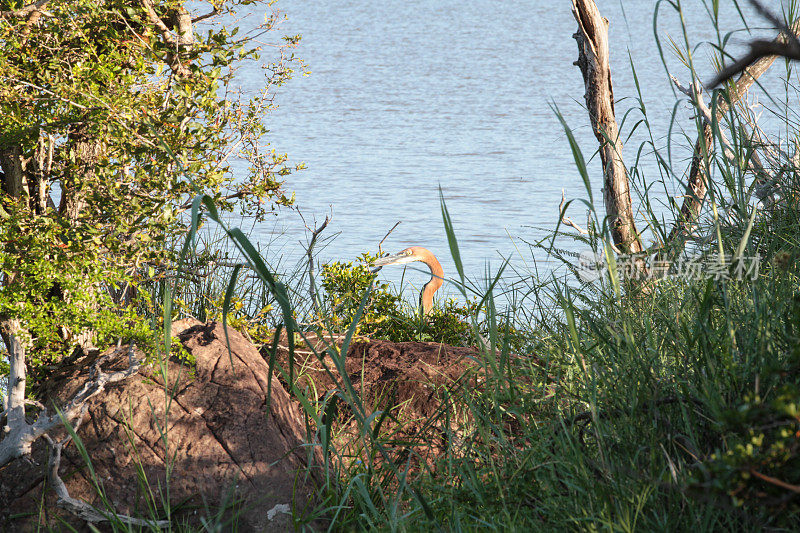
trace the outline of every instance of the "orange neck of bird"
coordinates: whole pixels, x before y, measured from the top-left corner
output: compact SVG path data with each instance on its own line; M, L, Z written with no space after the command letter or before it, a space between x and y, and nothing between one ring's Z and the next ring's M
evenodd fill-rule
M443 282L442 278L443 274L443 270L440 264L433 254L429 252L424 261L430 269L431 273L431 279L423 288L421 295L421 301L423 309L423 314L427 314L431 311L433 302L433 294L442 286Z

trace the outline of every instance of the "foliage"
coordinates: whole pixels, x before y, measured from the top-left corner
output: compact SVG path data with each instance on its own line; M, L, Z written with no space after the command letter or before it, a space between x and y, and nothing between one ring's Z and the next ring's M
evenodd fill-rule
M344 330L353 321L365 292L375 278L368 265L378 257L365 252L357 260L357 265L352 262L331 262L323 265L321 270L322 284L331 313L329 319L333 330ZM389 335L393 330L393 324L398 322L402 314L400 297L390 292L388 283L376 281L365 310L356 330L358 334L382 336Z
M700 467L692 485L693 489L730 498L733 505L771 514L778 526L791 527L792 522L787 517L800 515L800 487L796 482L800 477L800 382L797 378L800 367L800 347L798 333L800 325L800 295L794 293L785 318L787 340L791 343L790 354L781 365L772 364L763 368L755 393L747 393L740 404L722 413L719 420L722 430L727 436L724 447L718 447ZM760 395L758 389L765 387L765 396Z
M165 252L167 243L185 229L188 196L200 190L214 199L218 207L263 219L276 204L288 204L293 200L281 191L281 178L293 170L285 156L264 148L262 139L267 131L264 116L272 107L271 89L291 77L294 58L285 52L298 38L287 38L266 71L264 92L248 100L241 99L230 84L238 67L260 57L255 36L275 28L281 17L272 8L248 36L237 36L238 28L215 22L242 7L251 11L261 2L239 0L191 4L189 13L181 1L51 0L40 10L21 14L19 2L0 2L0 74L0 159L3 185L0 200L0 267L6 280L0 295L0 318L21 319L32 350L28 363L35 366L56 360L70 345L70 338L85 331L96 331L98 343L120 335L135 317L126 307L137 285L147 281L155 266L161 272L174 258ZM249 175L234 177L230 161L241 157L250 163ZM177 161L189 174L175 172Z
M760 397L748 396L742 405L727 412L721 420L725 424L724 431L729 435L725 447L715 451L703 465L694 485L698 490L709 491L731 499L732 504L746 507L753 511L775 513L776 525L788 526L793 522L780 519L783 512L795 516L800 512L797 481L800 477L800 386L794 384L783 386L772 394L768 401Z

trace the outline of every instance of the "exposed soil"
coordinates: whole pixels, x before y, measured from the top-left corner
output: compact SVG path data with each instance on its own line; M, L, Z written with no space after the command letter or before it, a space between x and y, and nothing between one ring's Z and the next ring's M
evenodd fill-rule
M197 518L235 498L238 503L237 531L291 531L286 514L278 513L268 520L268 512L278 505L303 506L308 500L314 485L300 473L309 457L301 446L305 439L303 419L281 384L273 378L269 410L267 410L267 365L253 345L229 327L230 352L221 325L194 321L173 328L196 363L191 367L173 358L165 364L166 377L157 365L148 366L126 381L115 383L89 402L86 421L78 430L108 502L119 513L148 516L140 476L146 477L158 508L162 498L170 500L176 522L186 521L199 525ZM47 457L41 439L31 461L17 460L0 470L0 531L31 531L40 520L58 528L60 518L83 530L83 523L58 511L52 491L43 491L43 465ZM88 470L72 442L65 448L60 473L72 496L102 509L106 509L93 486ZM89 359L77 362L74 373L63 377L52 387L54 399L65 401L88 379ZM172 463L168 496L162 489L166 487L167 463ZM115 359L111 366L127 367L127 356ZM46 512L37 516L40 502ZM162 438L164 428L169 430L167 440Z
M393 460L399 463L411 456L415 457L415 466L433 467L435 460L446 448L445 430L450 429L457 433L467 417L468 413L457 413L446 405L447 398L463 387L478 387L482 379L475 349L428 342L396 342L358 339L349 347L345 361L345 369L357 396L361 397L367 418L378 410L389 415L384 418L377 414L372 420L371 428L373 432L380 420L380 430L387 448L394 452ZM329 352L324 347L338 344L336 339L321 340L315 334L306 335L314 349L300 342L295 352L294 371L300 390L306 389L312 400L322 401L331 394L349 397ZM355 458L359 457L358 428L345 401L340 399L337 403L333 431L336 445ZM277 352L276 361L288 372L289 354L284 336ZM280 376L283 386L289 386L284 376ZM325 355L322 360L315 353Z
M305 418L286 390L287 378L276 370L269 388L268 346L259 351L237 331L228 327L229 351L222 325L188 320L174 324L173 330L194 361L191 365L172 357L165 365L166 379L158 365L144 366L138 375L107 387L106 391L89 402L87 417L79 432L110 505L120 514L146 515L145 495L138 477L143 475L155 493L156 506L160 507L159 485L165 487L167 458L174 458L169 484L169 498L180 519L196 524L200 515L225 503L227 496L235 496L240 504L237 531L276 531L292 529L286 515L268 516L268 511L286 503L298 509L313 499L314 481L306 475L308 461L321 462L320 447L309 458ZM446 402L464 388L480 388L483 378L476 350L428 342L394 342L357 339L351 345L344 360L345 371L386 456L369 459L383 465L387 460L416 471L435 468L436 460L459 435L470 414L456 411ZM338 456L366 462L364 436L347 403L352 397L337 371L331 352L341 339L324 341L313 334L306 336L313 347L299 341L292 364L296 385L313 403L328 400L325 423L330 423ZM59 518L82 530L86 525L56 509L52 491L43 491L46 449L40 440L31 461L17 460L0 470L0 531L31 530L38 523L56 524ZM104 509L90 474L73 443L65 449L60 472L72 496ZM91 357L77 361L42 390L57 401L64 402L87 380ZM276 353L276 361L288 371L289 355L285 335ZM125 368L128 357L117 357L108 368ZM166 444L161 435L164 427L170 430ZM46 513L37 512L41 501Z

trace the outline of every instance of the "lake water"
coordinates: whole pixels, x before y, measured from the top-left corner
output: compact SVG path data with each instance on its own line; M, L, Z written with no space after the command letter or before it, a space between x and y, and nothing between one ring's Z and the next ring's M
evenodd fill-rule
M278 91L279 108L269 119L272 147L309 167L287 178L286 189L296 192L296 207L310 224L332 212L332 221L324 235L337 237L319 253L320 260L351 260L364 251L372 251L397 221L401 222L382 247L392 253L411 245L423 245L439 255L447 276L456 276L442 222L439 199L440 187L454 222L468 276L480 278L489 264L496 269L507 256L523 268L533 268L533 260L545 272L554 266L541 251L532 252L525 242L539 241L555 228L563 189L568 199L588 198L554 107L564 114L588 160L597 148L583 100L584 88L580 70L571 63L577 59L576 24L567 1L413 1L282 0L277 6L290 17L280 32L304 36L295 53L306 61L311 74L293 80ZM611 20L610 43L618 121L628 109L639 107L630 64L634 63L657 145L664 146L676 98L662 65L653 31L653 2L597 2L602 13ZM305 226L295 210L281 210L279 217L256 228L254 234L267 248L268 260L287 265L300 258L306 238ZM679 17L666 2L662 2L658 30L670 70L687 84L689 75L669 46L668 34L682 43ZM682 2L692 44L715 39L715 32L702 1ZM675 168L684 169L689 155L681 129L692 139L696 137L688 103L681 103L673 135ZM743 27L733 3L722 1L721 26L729 31ZM641 126L626 143L625 161L630 167L647 133ZM602 210L601 165L593 159L589 165L594 197ZM255 70L241 72L240 80L246 91L256 91L263 77ZM694 52L704 80L711 76L709 47ZM683 193L679 184L671 181L653 186L659 198ZM642 167L648 184L662 179L650 159ZM575 201L569 213L577 222L585 221L585 209ZM642 115L633 111L622 131L627 134ZM402 270L386 268L380 275L397 282ZM406 273L418 287L428 277L422 274ZM577 249L569 239L561 238L556 246ZM747 36L740 33L738 50Z

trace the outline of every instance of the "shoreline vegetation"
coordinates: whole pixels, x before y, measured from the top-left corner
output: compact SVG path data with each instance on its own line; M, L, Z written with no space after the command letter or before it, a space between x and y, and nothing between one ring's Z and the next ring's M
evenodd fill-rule
M251 8L250 2L233 0L190 14L180 2L139 1L128 6L99 0L45 1L25 5L0 1L0 77L0 160L2 164L0 329L6 349L0 372L7 384L0 416L0 483L31 452L47 459L34 485L43 491L39 507L23 515L0 516L0 525L60 531L72 527L64 516L113 531L236 531L239 506L226 500L184 512L170 497L170 484L181 478L170 453L169 405L180 393L168 386L179 362L189 378L202 369L173 334L173 321L187 317L213 322L219 347L232 330L268 373L250 382L285 387L305 434L306 467L297 471L297 486L313 486L313 497L267 512L288 514L295 529L426 531L430 530L791 531L800 529L800 97L795 59L800 59L798 2L789 0L778 13L753 0L759 20L777 32L774 41L753 40L744 58L725 54L733 30L716 26L719 10L745 6L705 2L716 31L716 66L726 76L703 85L695 68L696 45L683 33L659 49L682 59L683 72L669 72L679 103L688 101L697 112L685 141L695 149L685 168L654 140L641 94L629 95L641 104L616 122L606 22L592 0L573 0L579 70L584 80L586 109L598 146L580 147L554 104L586 189L586 199L563 201L552 237L535 245L560 260L574 276L570 281L502 267L481 285L464 272L453 222L441 193L442 218L456 272L446 280L464 299L440 301L425 315L369 269L381 253L367 252L353 262L318 265L313 251L328 221L310 230L307 265L295 272L272 272L256 246L225 214L261 217L292 200L281 189L286 175L302 169L264 144L274 89L302 66L290 51L300 36L281 39L265 76L266 91L249 102L225 93L239 63L257 59L264 34L277 31L282 15L270 6L260 33L240 36L219 22L205 36L199 24ZM143 516L123 516L106 496L80 432L91 423L85 409L111 386L121 387L147 369L147 386L163 383L163 419L155 417L167 479L149 482L141 465L137 488L148 498ZM124 367L91 366L74 395L56 403L47 395L49 378L89 353L117 344L117 356L129 346ZM384 354L426 348L425 368L413 367L414 392L400 405L390 370L370 381ZM671 201L669 222L655 215L649 187L638 170L645 157L657 161L660 183L678 184L685 193ZM95 505L70 495L60 452L74 446L96 490ZM781 123L781 137L766 134L748 92L756 85L769 96L760 105ZM603 166L603 203L591 187L584 151L598 154ZM251 176L236 181L225 161L236 156L249 160ZM631 151L622 146L632 127L647 129L651 140ZM555 239L574 239L588 250L579 259L559 252ZM781 69L781 87L761 87L758 78L770 68ZM679 2L657 2L656 16L682 16ZM60 510L45 507L44 470ZM579 207L589 212L584 226L569 217Z

